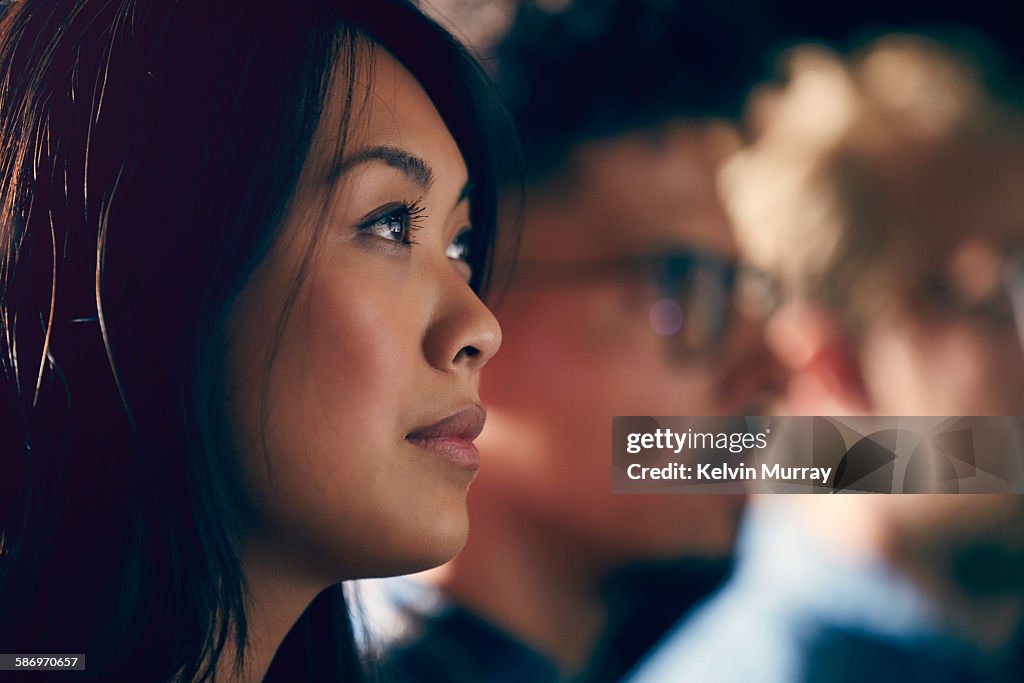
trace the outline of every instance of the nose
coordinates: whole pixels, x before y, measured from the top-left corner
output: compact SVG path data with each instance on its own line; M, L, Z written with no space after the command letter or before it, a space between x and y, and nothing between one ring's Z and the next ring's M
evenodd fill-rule
M497 319L471 288L462 280L455 277L449 279L450 283L440 292L436 314L429 326L423 342L424 353L431 366L445 373L456 372L463 368L479 370L494 356L501 344L502 333Z
M738 409L755 409L764 410L781 397L788 382L788 373L769 348L766 342L763 325L744 312L736 311L734 324L725 342L725 347L719 359L720 369L718 388L723 399Z

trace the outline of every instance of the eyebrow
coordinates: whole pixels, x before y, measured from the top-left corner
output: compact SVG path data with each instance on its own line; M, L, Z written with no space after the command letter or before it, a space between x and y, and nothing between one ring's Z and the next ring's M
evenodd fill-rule
M358 165L374 161L380 161L400 171L410 179L424 192L429 191L434 181L434 175L430 166L422 159L405 150L396 147L386 146L375 146L360 150L340 163L331 171L328 179L332 182Z
M337 164L328 177L329 181L333 182L356 166L373 161L381 161L405 174L425 193L432 187L434 180L433 170L424 160L400 148L388 146L373 146L359 151L347 159ZM476 187L472 180L467 180L455 202L455 206L470 198Z

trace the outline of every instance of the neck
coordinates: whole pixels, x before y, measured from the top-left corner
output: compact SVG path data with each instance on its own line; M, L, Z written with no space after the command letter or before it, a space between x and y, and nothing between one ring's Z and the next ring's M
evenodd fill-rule
M247 638L242 669L237 672L234 667L237 652L233 642L229 642L218 661L215 680L219 683L257 683L263 679L278 648L293 625L324 586L310 579L302 579L298 573L281 566L274 556L258 546L250 546L243 555L243 566L248 586L246 604Z
M607 621L607 606L601 595L601 578L580 569L580 557L567 549L565 544L534 528L521 516L478 507L473 512L474 529L485 533L470 533L466 547L452 562L434 573L433 579L460 603L550 659L566 674L580 673L592 657L594 649Z

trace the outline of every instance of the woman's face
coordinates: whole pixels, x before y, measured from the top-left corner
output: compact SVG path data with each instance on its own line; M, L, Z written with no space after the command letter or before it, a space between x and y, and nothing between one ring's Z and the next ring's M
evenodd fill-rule
M467 169L456 144L424 90L409 72L384 50L377 47L369 88L356 79L353 122L340 164L334 154L342 119L346 84L336 83L277 245L247 284L229 319L228 402L245 478L245 551L277 554L321 580L413 571L446 561L461 548L467 533L465 495L479 463L472 441L482 426L483 412L478 393L479 371L497 350L501 336L497 322L468 285L469 272L462 243L470 224ZM309 246L314 233L319 241L311 253Z

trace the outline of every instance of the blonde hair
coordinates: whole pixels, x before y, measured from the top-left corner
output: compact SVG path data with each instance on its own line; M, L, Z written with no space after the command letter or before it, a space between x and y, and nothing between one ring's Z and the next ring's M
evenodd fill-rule
M903 219L918 212L905 190L923 187L930 191L964 181L959 162L970 158L972 167L1012 138L1019 142L1023 128L1017 115L996 101L983 84L981 69L966 57L922 36L892 35L879 39L847 62L820 46L803 46L790 52L787 62L789 80L782 89L766 89L752 99L750 110L757 140L723 167L720 183L724 199L737 227L738 239L752 262L779 277L785 294L823 301L856 321L884 299L891 275L899 269L899 255L922 238L922 228Z

